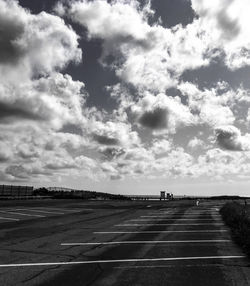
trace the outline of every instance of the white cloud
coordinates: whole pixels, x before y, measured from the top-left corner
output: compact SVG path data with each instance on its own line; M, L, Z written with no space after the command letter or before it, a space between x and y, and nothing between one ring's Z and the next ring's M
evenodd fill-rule
M219 1L213 0L209 1L203 0L192 0L192 6L196 13L199 15L202 28L213 43L216 43L216 46L224 51L226 56L225 61L229 68L236 69L250 64L250 42L249 38L250 28L250 21L249 16L250 2L247 0L223 0Z
M132 131L131 126L131 125L127 123L119 122L107 121L104 123L100 121L95 121L89 124L89 131L93 138L93 140L99 144L103 145L112 146L122 146L127 147L140 144L140 139L136 131Z
M160 140L158 139L154 139L156 140L153 140L152 144L151 149L154 154L159 155L164 154L170 151L172 147L172 142L169 140L164 139Z
M33 76L49 73L58 68L62 68L71 61L79 62L81 59L81 51L78 47L78 36L71 28L67 26L62 19L56 16L43 12L37 15L32 15L29 11L24 9L15 1L6 1L0 0L0 25L5 29L1 29L0 70L1 78L13 84L22 82L24 79L28 79Z
M205 142L202 140L196 137L193 138L189 141L187 146L192 149L197 149L195 148L199 147L197 148L202 147L205 145Z
M137 1L107 1L99 0L89 1L85 0L72 2L67 8L61 4L57 5L56 10L60 15L66 15L76 22L87 28L89 37L92 38L99 38L103 40L103 46L102 63L110 66L115 69L117 75L125 82L133 85L141 90L150 90L156 92L164 92L168 87L175 86L178 78L183 71L204 66L209 64L209 59L203 56L210 51L207 46L208 39L200 28L200 23L196 20L191 24L184 28L180 25L170 29L164 28L159 24L149 25L148 20L148 14L152 13L148 4L143 9L141 4ZM114 60L111 65L105 62L105 58L110 55L114 56Z
M232 110L232 105L236 103L237 99L236 92L226 90L224 93L220 91L221 83L218 83L218 87L204 90L199 90L197 86L191 83L186 82L179 84L178 88L182 93L183 95L187 96L188 100L188 105L191 111L199 116L199 122L200 124L204 123L212 127L220 125L226 125L233 124L235 120L234 114Z
M242 137L240 130L237 128L233 126L220 126L222 127L218 127L215 129L216 135L216 139L219 145L224 148L229 150L236 151L250 151L250 134L246 134Z
M173 133L175 133L177 128L181 126L187 126L191 125L195 123L195 118L190 112L187 106L183 105L178 97L173 98L168 96L164 94L159 94L156 96L150 95L152 94L147 94L135 104L131 106L132 113L136 116L138 123L142 126L150 129L157 132L158 131Z

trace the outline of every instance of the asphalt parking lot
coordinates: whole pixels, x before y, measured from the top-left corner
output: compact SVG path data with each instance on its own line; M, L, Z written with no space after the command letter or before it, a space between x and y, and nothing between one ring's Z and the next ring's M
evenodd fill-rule
M61 285L120 285L221 285L250 285L249 261L238 247L232 242L230 232L221 220L219 209L222 203L218 201L203 201L196 207L194 201L152 202L147 201L137 202L93 201L71 200L46 200L42 201L16 201L0 202L0 285Z

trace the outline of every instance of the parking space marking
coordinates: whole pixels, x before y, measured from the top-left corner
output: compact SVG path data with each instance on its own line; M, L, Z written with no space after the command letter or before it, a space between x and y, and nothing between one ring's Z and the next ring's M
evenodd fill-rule
M134 222L132 221L139 222L145 222L149 221L150 223L150 221L155 222L160 221L158 222L167 221L170 219L130 219L126 221L129 221ZM212 220L215 221L222 221L220 220ZM176 219L177 222L179 219ZM198 220L199 222L199 219L195 220L197 221Z
M177 226L195 226L208 225L212 226L225 225L222 223L182 223L178 224L170 223L163 223L155 224L157 223L154 223L150 224L118 224L113 226L118 227L125 227L142 226L172 226L170 225Z
M184 230L176 231L178 230L160 231L100 231L92 232L95 234L137 234L156 233L198 233L223 232L228 232L228 230L225 230L221 229L219 230Z
M7 211L0 211L2 213L11 214L24 216L39 217L47 217L43 215L31 214L26 214L17 212Z
M5 264L0 264L0 268L16 267L30 267L47 266L68 265L92 264L116 263L120 263L139 262L144 262L165 261L175 261L196 260L202 260L221 259L219 260L228 259L245 259L246 257L242 255L234 255L236 256L230 255L232 256L214 256L186 257L171 257L165 258L167 257L159 258L146 258L124 259L102 260L79 261L59 262L49 262L27 263Z
M5 217L0 217L1 220L8 220L15 221L19 221L20 219L11 218Z
M204 219L200 218L192 219L194 218L189 219L181 218L171 218L161 217L157 217L159 218L167 220L175 220L173 221L178 220L193 220L198 221L196 220L202 221L200 220L205 221L214 221L214 219ZM152 218L149 216L140 216L146 218ZM156 217L151 217L154 218Z
M42 207L38 207L34 209L36 209L43 210L48 211L46 210L51 211L56 211L71 212L79 212L83 210L79 210L75 209L77 210L69 209L56 208ZM35 208L31 208L33 209Z
M44 211L31 208L17 208L12 210L22 210L20 211L24 210L22 211L37 212L51 214L59 214L57 215L61 214L61 215L66 213L56 212Z
M62 243L59 245L64 246L79 246L98 245L107 245L126 244L161 244L188 243L220 243L231 242L231 240L181 240L177 241L120 241L102 242L84 243L79 242L75 243Z
M211 217L211 215L221 217L221 215L215 214L183 214L184 217L195 217L199 216L200 218L200 216L205 217ZM174 216L172 217L179 216L180 218L181 214L168 214L170 213L163 214L159 214L155 213L153 214L148 214L151 215L156 215L154 216L158 215L156 216L160 215L158 216L165 215L169 215Z

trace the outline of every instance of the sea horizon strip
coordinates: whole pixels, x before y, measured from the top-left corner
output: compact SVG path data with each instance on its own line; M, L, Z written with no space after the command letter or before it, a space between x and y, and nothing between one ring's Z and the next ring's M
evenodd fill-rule
M64 246L71 246L98 245L104 245L123 244L163 244L186 243L218 243L231 242L231 240L180 240L175 241L171 240L173 241L121 241L115 242L117 241L106 242L102 242L84 243L79 242L71 243L62 243L59 245Z
M102 260L79 261L59 262L49 262L27 263L5 264L0 264L0 268L17 267L25 267L46 266L67 265L93 264L114 263L139 262L143 262L164 261L171 261L192 260L199 260L220 259L241 259L246 258L245 256L241 255L237 255L233 256L214 256L186 257L178 257L164 258L166 257L160 258L152 258L124 259Z

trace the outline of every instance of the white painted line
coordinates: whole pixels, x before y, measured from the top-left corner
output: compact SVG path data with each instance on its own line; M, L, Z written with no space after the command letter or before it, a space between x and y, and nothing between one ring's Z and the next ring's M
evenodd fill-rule
M11 214L24 216L39 217L47 217L43 215L30 214L26 214L17 212L5 211L0 211L0 212L8 214Z
M123 224L113 225L116 227L125 227L142 226L172 226L170 225L177 226L189 226L193 225L194 226L209 225L213 226L224 225L223 223L190 223L192 224L188 223L182 223L178 224L170 223L171 224L160 223L156 224L156 223L154 224Z
M124 244L163 244L186 243L220 243L231 242L231 240L182 240L178 241L118 241L106 242L88 243L62 243L59 245L64 246L74 246L101 245L105 245Z
M36 208L31 208L28 210L32 211L44 213L55 214L61 214L61 215L66 213L63 212L57 212L51 211L53 212L49 211L40 210Z
M158 213L155 213L151 214L148 215L152 215L158 215L156 216L161 215L159 216L164 215L169 215L173 217L177 217L175 216L182 217L207 217L216 216L220 216L222 215L214 214L182 214L184 215L176 214L165 213L163 214Z
M163 218L165 219L154 218L150 219L151 218L147 219L131 219L127 221L140 221L138 222L143 221L154 221L159 222L172 220L175 221L183 220L181 219L169 219ZM196 221L205 221L202 219L188 219L189 222L189 220ZM207 221L222 221L220 220L216 220L210 219L212 220L204 220Z
M37 212L43 213L54 214L59 214L57 215L61 214L61 215L65 213L57 212L43 211L31 208L25 209L27 208L17 208L14 210L22 210L20 211L24 210L22 211Z
M71 212L80 212L80 210L66 209L56 208L42 207L38 207L34 209L44 210L47 211L45 210L52 211L56 211Z
M5 217L0 217L0 219L5 220L18 221L21 219L17 219Z
M95 234L133 234L131 233L135 234L140 233L138 234L151 233L199 233L222 232L228 232L228 230L184 230L176 231L171 230L167 231L104 231L92 232Z
M58 208L42 207L36 207L36 209L40 209L44 210L42 209L49 210L53 210L51 211L55 210L58 211L73 212L81 212L87 210L94 210L91 208L86 208L82 209L78 208L74 209Z
M114 263L140 262L144 262L163 261L173 261L194 260L199 260L220 259L240 259L247 258L244 256L202 256L200 257L182 257L160 258L147 258L125 259L103 260L84 261L80 261L60 262L48 262L32 263L28 263L6 264L0 264L0 268L15 267L25 267L46 266L67 265L93 264Z
M180 220L189 220L187 221L192 220L199 221L197 220L201 221L199 220L206 221L214 221L214 219L202 219L198 218L194 219L190 218L192 219L178 218L171 218L161 217L157 217L159 218L167 220L175 220L173 221ZM140 216L143 217L149 217L147 216Z

